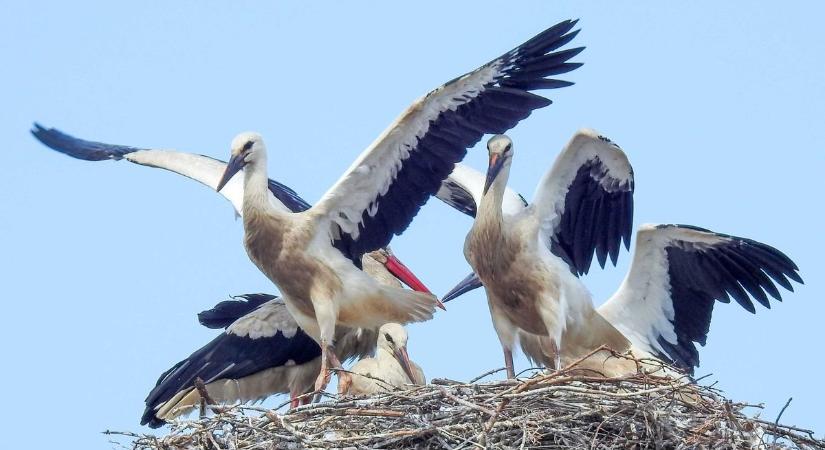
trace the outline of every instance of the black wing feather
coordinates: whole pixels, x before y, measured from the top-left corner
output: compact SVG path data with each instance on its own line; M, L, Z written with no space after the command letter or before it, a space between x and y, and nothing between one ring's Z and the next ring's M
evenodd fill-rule
M156 411L179 392L193 388L195 379L200 378L207 384L220 379L242 379L264 370L285 365L290 360L299 365L321 356L320 347L299 327L294 337L286 337L280 330L273 336L254 339L225 332L220 335L162 374L145 400L146 407L140 423L156 429L166 423L155 416Z
M129 146L105 143L80 139L62 132L54 128L46 128L35 122L31 131L34 137L51 149L75 158L88 161L113 160L120 160L126 155L143 149ZM311 205L297 194L293 189L277 181L270 179L268 185L270 192L292 212L301 212L309 209ZM226 162L212 157L203 156L216 161L226 165Z
M98 142L79 139L53 128L46 128L37 123L34 123L31 133L36 139L51 149L75 158L90 161L97 161L110 159L117 160L122 159L126 154L133 153L142 149L128 146L109 144Z
M498 77L491 81L478 96L452 110L446 110L430 123L427 133L420 139L410 157L403 161L394 181L385 194L379 196L373 203L378 206L375 216L363 211L358 240L344 232L332 244L359 266L363 254L388 244L393 236L401 234L430 196L435 194L456 163L462 160L468 148L474 146L487 133L505 133L537 109L552 104L550 100L528 91L568 86L572 83L549 79L546 77L575 70L579 65L566 62L581 51L584 47L550 53L570 42L578 32L571 32L577 21L566 20L548 29L498 59L502 64ZM414 190L405 187L409 182L415 186Z
M607 175L607 169L597 157L579 167L565 197L565 208L559 221L558 228L551 241L550 250L568 264L573 274L579 275L588 273L595 251L600 267L604 267L607 254L615 266L622 240L629 249L632 224L634 182L632 178L625 184L608 185L608 190L600 183Z
M250 313L263 304L278 297L273 295L260 293L262 294L245 294L234 297L230 300L223 301L219 303L211 309L203 311L198 314L198 319L200 324L208 328L215 329L227 328L234 322L240 318Z
M713 232L702 228L685 225L660 225L656 228L683 228L712 234L725 239L722 243L710 244L679 241L666 248L671 298L674 310L673 326L677 337L677 344L671 344L661 337L658 341L666 351L667 355L659 355L690 373L699 365L699 356L695 343L705 346L715 301L729 302L731 296L745 309L754 314L755 308L750 298L754 298L766 307L770 307L769 296L781 300L778 290L772 281L782 285L781 279L787 283L786 276L802 284L796 264L780 251L767 245L750 239Z

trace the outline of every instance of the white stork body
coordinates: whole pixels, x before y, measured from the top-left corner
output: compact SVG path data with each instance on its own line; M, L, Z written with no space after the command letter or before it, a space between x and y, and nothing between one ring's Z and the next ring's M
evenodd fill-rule
M631 225L623 208L629 207L628 197L632 195L633 183L632 170L625 156L618 147L591 130L582 130L575 135L539 186L534 204L514 214L504 215L502 208L513 150L511 141L505 136L495 136L488 144L490 163L475 222L465 241L465 256L483 283L487 294L493 323L503 347L508 376L513 377L512 351L518 341L519 331L548 337L544 351L554 359L557 369L564 347L563 336L569 323L591 322L588 332L601 334L615 349L625 351L630 343L617 331L604 321L597 321L589 294L571 269L571 265L550 250L559 242L557 230L570 225L563 223L565 212L571 209L585 209L589 218L603 223L587 223L589 248L584 251L557 250L571 258L577 258L589 266L593 251L603 246L602 263L610 247L618 250L618 244L606 245L607 238L621 239L622 229ZM569 186L580 182L582 177L588 180L588 189L570 194ZM600 189L604 201L590 192Z
M396 388L403 388L413 385L422 385L427 383L423 372L419 366L410 360L407 351L407 333L401 325L393 323L389 323L382 326L377 332L377 347L375 356L371 358L363 358L352 367L353 381L346 393L354 395L366 395L389 391Z
M232 156L226 174L218 186L218 190L233 176L232 167L245 166L243 212L245 248L251 260L284 294L287 307L299 326L322 346L321 371L315 388L320 391L326 384L328 364L341 369L341 364L332 347L336 324L352 328L373 328L388 322L405 323L426 320L432 317L437 300L432 294L405 290L381 285L368 276L333 246L332 226L325 200L305 212L293 213L269 202L266 166L266 150L260 135L245 132L232 141ZM345 390L349 381L346 375L339 373L341 380L339 389Z
M485 175L464 166L443 187L438 197L457 209L500 226L500 231L486 225L488 236L476 234L474 246L487 257L486 261L470 247L471 266L490 264L495 255L519 254L519 260L488 273L485 280L474 272L443 298L445 302L482 285L482 280L489 295L488 281L504 298L510 293L522 294L530 285L525 273L545 273L553 289L558 289L558 297L550 298L565 319L554 335L531 332L515 311L503 312L502 301L489 299L493 320L506 352L517 342L530 359L548 366L569 364L603 345L618 351L629 350L634 357L655 359L690 373L700 364L695 343L705 345L715 301L729 302L732 297L749 312L756 312L750 297L770 308L769 297L782 300L775 283L793 292L789 279L802 283L795 264L780 251L760 242L685 225L643 225L637 233L633 264L619 290L599 308L594 308L591 296L576 275L587 272L594 249L602 265L608 253L615 263L619 235L627 244L632 211L632 170L618 147L592 131L582 130L571 140L539 187L534 204L529 206L517 192L502 187L507 174L506 160L484 196ZM595 356L580 366L614 376L637 372L634 360ZM507 246L524 241L521 253L485 244L485 239L508 239ZM549 233L534 232L536 212L552 211L541 223ZM525 236L537 236L538 245L531 247ZM488 210L500 204L501 214ZM503 290L495 283L509 283ZM556 354L556 338L562 342ZM610 189L622 195L607 195ZM483 197L491 197L487 206ZM649 369L662 367L653 363ZM515 273L519 278L509 279Z

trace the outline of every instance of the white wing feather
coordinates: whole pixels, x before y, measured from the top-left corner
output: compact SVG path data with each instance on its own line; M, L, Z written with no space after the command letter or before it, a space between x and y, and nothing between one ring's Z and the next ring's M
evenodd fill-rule
M486 175L466 165L460 163L455 165L454 170L443 183L436 196L447 203L453 205L451 199L458 195L472 200L474 204L473 207L477 208L481 201ZM502 204L502 212L506 215L513 215L519 213L527 207L526 202L521 195L508 186L505 191ZM462 190L464 194L455 192L456 189Z
M292 338L297 333L298 327L297 323L288 311L283 301L279 299L268 301L249 313L240 318L234 322L227 328L226 332L240 336L248 337L252 339L267 337L271 337L281 331L286 338Z
M432 121L445 111L452 110L478 96L484 89L484 85L492 81L497 72L498 62L485 66L435 90L416 101L389 126L355 161L343 175L322 197L311 211L318 216L326 218L339 226L342 231L357 239L364 211L368 211L374 216L375 201L378 197L386 193L397 174L402 162L410 157L410 152L415 150L419 139L425 135Z
M597 310L618 329L637 347L652 353L667 353L658 341L659 336L675 346L677 338L672 322L675 314L670 289L669 269L666 248L680 241L713 245L730 240L723 237L681 228L672 228L658 229L654 225L646 224L640 227L637 233L634 257L628 274L615 294Z
M565 208L566 195L579 169L588 162L598 158L607 169L609 176L603 178L600 182L603 188L609 192L617 188L611 183L618 183L625 186L633 181L633 173L632 168L625 154L617 146L594 130L585 128L577 131L557 158L552 167L547 171L538 185L531 204L531 213L537 217L546 236L554 234Z

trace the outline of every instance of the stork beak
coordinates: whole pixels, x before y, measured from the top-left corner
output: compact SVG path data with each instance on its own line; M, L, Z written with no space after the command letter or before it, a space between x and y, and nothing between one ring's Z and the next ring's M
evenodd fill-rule
M460 282L441 299L445 303L475 289L481 287L482 283L475 272L472 272Z
M498 175L501 170L503 166L504 159L497 153L491 153L489 159L489 164L484 187L483 191L483 195L487 193L488 190L492 183Z
M414 374L410 360L405 346L394 351L394 355L400 364L405 373L413 384L419 384L421 383Z
M384 265L390 273L406 285L412 289L419 292L432 293L412 272L409 268L408 268L397 258L393 254L389 253L386 261ZM446 310L443 304L436 298L438 308Z
M232 156L216 188L217 191L221 191L222 188L230 181L232 177L244 167L246 163L244 157L242 153L238 153L237 155Z

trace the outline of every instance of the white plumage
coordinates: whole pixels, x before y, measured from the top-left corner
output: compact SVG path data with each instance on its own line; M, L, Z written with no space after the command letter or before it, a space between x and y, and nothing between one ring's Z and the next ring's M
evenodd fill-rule
M384 324L378 331L375 357L369 358L363 358L352 367L353 376L352 383L347 392L352 395L367 395L382 392L386 392L394 389L426 384L426 379L423 372L419 366L410 360L407 350L408 335L401 325L393 323Z

